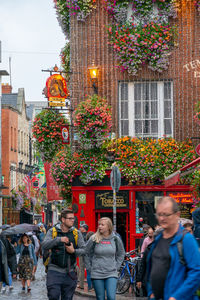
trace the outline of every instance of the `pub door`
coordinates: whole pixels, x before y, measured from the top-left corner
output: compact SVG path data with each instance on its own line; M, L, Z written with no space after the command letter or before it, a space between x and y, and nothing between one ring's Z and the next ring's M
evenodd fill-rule
M117 233L119 233L121 237L124 244L125 249L129 249L128 241L129 223L129 216L128 212L117 212ZM96 230L98 227L98 220L103 217L109 217L113 222L113 213L111 212L100 212L96 213Z

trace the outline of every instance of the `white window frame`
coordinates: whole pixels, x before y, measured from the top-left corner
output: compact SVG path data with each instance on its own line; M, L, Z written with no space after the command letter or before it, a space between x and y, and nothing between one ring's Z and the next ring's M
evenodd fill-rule
M12 163L11 162L11 167L12 167L10 171L10 182L11 190L15 188L16 188L16 180L17 182L16 175L16 164Z
M128 130L128 135L131 136L136 136L135 132L135 118L134 120L135 112L135 107L134 102L135 104L134 93L134 84L137 83L153 82L157 83L158 106L158 133L157 137L155 136L151 136L155 138L162 138L163 136L168 137L173 137L173 130L174 132L173 123L174 118L173 105L173 82L169 80L167 81L152 81L148 80L150 81L142 81L128 82L122 81L124 82L119 82L119 135L122 136L121 121L123 120L127 120L127 119L122 119L121 116L121 84L126 84L128 85L128 89L127 93L128 97L127 102L128 100L128 120L129 125ZM164 118L164 83L169 82L170 81L171 85L171 99L167 99L172 102L171 103L171 118L169 119L172 119L171 126L172 132L170 135L164 133L164 120L168 118ZM139 135L141 136L137 135L137 137L143 138L148 137L152 137L144 134ZM122 100L125 101L127 100Z

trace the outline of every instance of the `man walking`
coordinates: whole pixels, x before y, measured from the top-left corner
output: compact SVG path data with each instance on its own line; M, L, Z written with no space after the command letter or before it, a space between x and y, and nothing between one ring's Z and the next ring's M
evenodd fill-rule
M79 259L79 283L78 288L83 289L84 289L85 270L85 267L84 256L81 256ZM80 226L80 230L84 239L85 244L86 242L86 236L88 231L88 227L89 228L87 224L83 224L81 225Z
M76 256L84 254L84 250L85 244L82 235L78 230L73 227L74 219L74 215L72 211L68 209L61 211L61 218L60 216L61 223L52 228L48 231L44 240L42 243L42 248L45 250L51 249L50 261L48 265L47 280L47 286L48 296L49 300L56 300L60 299L60 294L62 300L71 300L73 296L77 283L77 277L75 269L76 267Z
M178 220L180 216L180 213L178 205L174 199L170 197L162 197L157 204L156 213L159 223L163 230L155 239L148 254L147 263L147 285L148 295L150 299L162 300L194 300L199 298L195 294L195 293L200 284L200 255L197 243L194 238L190 233L186 233L181 225L178 224Z

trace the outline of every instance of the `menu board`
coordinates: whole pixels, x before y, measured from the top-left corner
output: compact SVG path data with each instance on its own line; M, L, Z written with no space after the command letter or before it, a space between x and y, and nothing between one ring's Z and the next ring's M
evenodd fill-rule
M192 217L192 215L190 211L191 211L192 205L188 204L179 204L181 214L180 217L182 218L191 219Z

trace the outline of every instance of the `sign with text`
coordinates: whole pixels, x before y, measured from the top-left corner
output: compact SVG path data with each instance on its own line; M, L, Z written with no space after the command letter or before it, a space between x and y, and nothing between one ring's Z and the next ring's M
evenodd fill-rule
M46 84L46 95L48 99L50 107L51 106L56 106L58 107L65 106L65 99L68 97L69 93L66 82L65 78L59 74L53 74L47 79Z
M95 191L95 209L113 209L113 192L111 191ZM116 205L117 209L128 209L129 207L129 191L119 191L116 197Z
M175 199L177 201L175 202L186 204L192 204L193 202L193 195L189 192L168 192L167 195Z
M61 126L61 132L62 140L62 144L68 144L70 143L69 134L69 127L70 126L65 125Z

